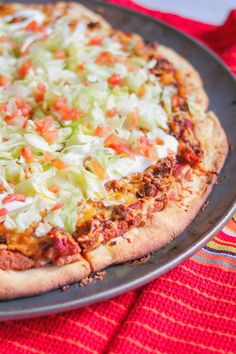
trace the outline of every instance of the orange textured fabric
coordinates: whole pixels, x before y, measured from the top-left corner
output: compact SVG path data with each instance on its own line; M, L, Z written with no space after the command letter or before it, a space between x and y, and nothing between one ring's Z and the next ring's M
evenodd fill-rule
M18 353L91 353L95 354L106 353L143 353L236 353L236 224L233 218L222 231L205 247L194 256L170 272L144 287L99 304L70 312L36 319L7 322L0 324L1 353L7 354ZM121 0L113 2L142 11L167 22L196 37L217 52L236 74L236 10L232 11L224 25L218 27L182 18L178 16L145 9L128 0Z

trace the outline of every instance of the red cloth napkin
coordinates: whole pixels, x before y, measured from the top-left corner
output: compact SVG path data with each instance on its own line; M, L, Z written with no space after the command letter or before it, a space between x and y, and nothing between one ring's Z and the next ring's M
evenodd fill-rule
M236 281L236 220L232 219L222 231L205 247L193 257L167 274L138 290L129 292L114 299L96 305L66 313L36 319L7 322L0 324L0 353L99 353L143 353L236 353L236 301L235 297ZM224 25L218 27L183 18L179 16L155 11L150 11L134 4L129 1L121 0L116 2L144 12L168 22L203 41L220 55L235 73L236 71L236 10L232 11Z

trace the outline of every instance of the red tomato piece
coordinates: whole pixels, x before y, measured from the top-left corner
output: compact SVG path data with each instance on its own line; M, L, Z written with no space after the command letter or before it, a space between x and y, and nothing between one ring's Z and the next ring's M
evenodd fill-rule
M139 153L144 156L147 157L149 157L150 143L149 139L143 136L141 138L140 136L139 147Z
M18 96L17 98L16 96L16 102L17 110L18 108L17 114L20 114L25 117L29 118L32 114L32 110L30 106L26 103L22 97Z
M111 86L118 86L122 85L122 84L124 80L124 79L121 75L117 74L113 73L115 74L113 74L109 77L108 82Z
M131 130L137 127L139 117L139 113L138 108L134 108L132 112L128 113L126 120L126 124L127 128Z
M2 203L5 204L16 201L23 202L25 202L26 199L24 194L19 194L11 193L13 194L9 194L3 198Z
M9 77L2 75L0 77L0 86L5 87L9 87L11 85L12 81L13 80Z
M48 189L52 192L56 194L57 193L61 190L60 189L59 187L55 185L51 185Z
M23 79L33 67L32 63L29 61L25 61L18 70L19 77Z
M61 202L59 202L55 204L52 208L53 211L60 209L64 206L63 205Z
M108 118L112 118L118 114L118 111L114 108L111 109L106 112L106 117Z
M101 45L103 41L103 37L93 37L89 42L90 45Z
M128 154L128 155L132 154L131 151L131 147L129 143L124 139L120 138L114 134L110 134L105 140L106 145L117 152L119 154Z
M21 152L21 154L29 164L30 163L33 161L33 155L31 147L28 145L29 146L22 147Z
M40 133L44 133L46 132L52 128L53 120L54 119L50 116L46 116L43 120L36 120L35 123L37 132L38 130Z
M38 103L43 102L46 94L46 87L43 83L39 83L37 86L35 94L35 101Z
M54 103L53 107L55 110L59 110L66 105L67 105L67 101L65 97L57 97Z
M164 145L164 141L160 138L156 138L156 140L155 141L157 145Z
M9 211L5 208L0 208L0 215L1 217L5 216L8 212Z
M61 118L64 120L69 121L74 121L78 119L78 115L79 117L81 115L81 111L78 109L69 107L67 102L66 98L62 97L58 97L55 101L53 108L61 114Z
M100 65L110 65L114 63L115 62L115 58L114 58L113 54L108 51L104 51L99 54L99 55L96 59L96 63Z
M35 21L33 21L29 23L25 28L25 30L35 32L42 32L44 29L44 27L40 25Z

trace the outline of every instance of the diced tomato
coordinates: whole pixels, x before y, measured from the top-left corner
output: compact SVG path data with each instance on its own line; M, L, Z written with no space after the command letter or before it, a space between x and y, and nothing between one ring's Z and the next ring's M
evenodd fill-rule
M59 110L66 105L67 107L67 101L65 97L57 97L54 103L53 107L55 110Z
M6 215L8 212L9 211L5 208L0 208L0 215L1 217L6 216Z
M67 102L66 98L62 97L58 97L55 101L53 107L53 108L61 114L61 118L64 120L69 121L73 121L77 120L80 115L81 115L81 111L78 109L69 107Z
M52 192L56 194L57 193L61 190L60 189L59 187L55 185L51 185L48 189Z
M111 53L108 51L104 51L99 54L99 55L96 59L96 63L100 65L110 65L114 63L115 62L115 58L112 53Z
M156 147L152 145L148 138L144 136L142 136L139 141L139 145L137 149L136 148L136 153L137 153L153 161L156 161L158 158L158 153Z
M106 178L107 178L107 176L106 172L104 168L97 159L93 158L94 157L90 157L86 159L85 164L98 178L102 180Z
M35 21L33 21L29 23L25 28L25 30L35 32L40 32L44 31L44 27L40 25Z
M101 137L103 136L104 132L104 126L102 125L98 125L95 130L94 133L94 135Z
M7 122L13 119L15 117L11 115L6 115L4 118L5 121Z
M7 103L0 103L0 112L6 112L7 110Z
M137 127L138 122L139 118L139 112L138 108L134 108L132 112L128 113L125 123L126 127L131 130Z
M58 140L59 136L59 132L55 129L52 128L53 120L54 119L50 116L46 116L43 120L37 120L35 121L36 129L39 133L43 135L45 139L48 143L53 143Z
M47 142L49 143L53 143L57 141L59 137L59 133L56 129L52 129L50 130L49 130L44 133L44 137Z
M21 150L21 154L28 163L31 163L33 160L33 155L31 147L28 145L24 147L23 146Z
M54 211L62 208L63 206L64 205L60 202L56 203L52 208L52 211Z
M66 121L76 121L81 114L81 111L78 109L74 108L64 107L65 108L61 109L62 115L62 119Z
M29 118L32 114L32 110L30 106L26 103L22 97L18 96L16 98L16 105L18 109L17 114L19 114L19 113L23 116Z
M149 139L143 136L141 138L140 136L139 147L139 153L144 156L149 157L149 150L151 145Z
M18 70L19 77L23 79L33 67L32 63L29 61L25 61Z
M118 114L118 111L114 108L111 109L106 112L106 117L108 118L112 118Z
M46 87L43 83L39 83L37 86L35 94L35 101L38 103L43 102L46 94Z
M111 134L112 128L110 127L104 126L101 124L97 126L94 132L94 135L97 136L101 137L105 137L110 134Z
M132 154L130 144L124 139L120 138L114 134L110 134L105 140L105 144L109 147L114 150L119 154L128 154L128 155Z
M13 126L18 126L24 129L26 128L27 124L27 120L28 118L22 116L20 111L13 114L15 115L6 115L4 118L8 125Z
M164 145L164 141L160 138L156 138L156 140L155 141L157 145Z
M122 84L124 80L124 79L121 75L117 74L113 73L115 74L113 74L109 77L108 82L111 86L118 86L122 85Z
M13 80L9 77L2 75L0 77L0 86L5 87L9 87L11 85L12 81Z
M35 122L36 130L41 133L45 133L46 132L52 128L53 120L54 119L50 116L46 116L44 119L40 120L36 120Z
M55 51L53 57L56 59L65 59L67 56L65 51L61 49L59 49Z
M59 158L56 158L56 159L52 161L53 165L58 169L65 169L68 165L68 164L64 162L64 161Z
M48 163L51 163L53 159L53 155L49 152L44 152L43 157L44 157L44 161Z
M101 45L103 41L103 37L95 37L93 38L89 41L90 46L91 45Z
M11 202L17 201L21 202L25 202L26 199L24 194L19 194L11 193L13 194L9 194L2 199L2 203L5 204L7 204Z

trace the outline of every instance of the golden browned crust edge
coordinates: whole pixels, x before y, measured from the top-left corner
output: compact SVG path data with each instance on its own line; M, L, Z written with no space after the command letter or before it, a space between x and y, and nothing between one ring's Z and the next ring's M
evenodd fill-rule
M112 240L111 242L88 253L86 256L93 270L96 271L115 263L120 263L137 258L141 257L157 250L172 240L182 232L190 223L199 211L202 205L211 191L216 179L216 174L212 174L211 177L207 176L200 176L195 179L195 185L196 189L194 193L186 196L187 206L184 207L176 202L170 201L164 210L155 214L148 224L143 227L132 229L123 236ZM227 139L218 119L211 111L205 115L204 119L198 121L196 125L198 137L202 144L205 154L203 165L210 170L219 173L227 156L228 150L228 146ZM116 244L113 243L116 239Z
M69 284L77 281L87 276L91 271L89 264L81 256L81 260L77 262L65 265L61 267L50 265L41 268L31 269L24 271L6 271L0 270L0 299L3 300L13 298L26 296L35 295Z

